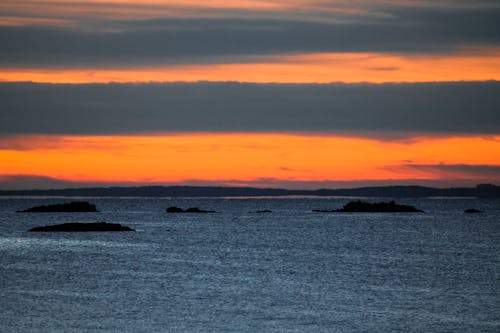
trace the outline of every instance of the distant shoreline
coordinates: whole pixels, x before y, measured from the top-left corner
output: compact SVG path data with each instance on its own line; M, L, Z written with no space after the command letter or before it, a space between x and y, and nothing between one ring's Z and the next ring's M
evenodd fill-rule
M33 190L0 190L0 197L107 197L114 198L118 197L131 198L135 197L142 198L242 198L251 197L255 198L262 197L276 198L285 197L373 197L430 198L434 197L453 198L500 198L500 186L489 184L481 184L474 187L438 188L419 186L389 186L367 187L344 189L293 190L273 188L233 187L198 186L148 186L126 187L104 187Z

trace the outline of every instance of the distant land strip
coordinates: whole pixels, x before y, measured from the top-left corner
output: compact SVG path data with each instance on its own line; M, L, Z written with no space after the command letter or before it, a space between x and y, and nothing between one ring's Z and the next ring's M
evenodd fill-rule
M450 188L436 188L420 186L387 186L365 187L345 189L296 190L273 188L198 186L148 186L126 187L104 187L82 188L52 189L14 190L0 190L0 196L47 196L80 197L252 197L269 196L273 197L286 196L318 196L322 197L329 196L358 197L463 197L494 198L500 198L500 186L489 184L480 184L475 187L468 188L464 187Z

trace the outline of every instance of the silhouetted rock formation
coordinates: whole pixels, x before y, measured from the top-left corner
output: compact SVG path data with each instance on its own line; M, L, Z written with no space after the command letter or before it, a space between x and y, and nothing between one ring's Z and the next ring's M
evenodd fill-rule
M209 210L203 210L197 207L193 207L185 210L186 213L215 213L215 211Z
M482 211L476 209L470 208L471 209L467 209L463 212L466 213L482 213Z
M71 202L62 204L46 205L33 207L22 211L17 212L98 212L95 205L83 201L81 202L75 201Z
M97 232L120 231L136 231L126 226L123 226L119 224L102 222L95 223L69 223L39 227L35 227L27 231L34 232Z
M184 211L184 210L178 207L172 206L173 207L168 207L166 210L167 213L183 213Z
M216 211L208 210L203 210L197 207L192 207L185 210L182 209L178 207L172 206L173 207L168 207L166 210L167 213L216 213Z
M312 210L318 212L424 212L414 207L407 205L396 204L394 201L386 202L370 203L364 202L357 200L359 201L353 201L346 204L341 209L331 210Z

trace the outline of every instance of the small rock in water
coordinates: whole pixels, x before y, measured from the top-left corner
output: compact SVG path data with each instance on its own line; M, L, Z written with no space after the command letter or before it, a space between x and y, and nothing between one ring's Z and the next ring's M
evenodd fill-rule
M168 207L166 210L167 213L216 213L216 211L208 210L203 210L197 207L186 208L188 209L184 210L183 209L178 207L172 206L173 207Z
M128 227L120 224L101 222L95 223L66 223L62 224L45 226L41 227L35 227L27 231L34 232L97 232L120 231L136 231Z
M482 211L472 208L468 209L467 209L463 212L466 213L482 213Z
M22 211L17 212L44 212L42 213L49 212L98 212L95 205L89 203L84 201L75 201L67 203L50 205L45 205L33 207Z
M184 211L184 210L178 207L172 206L173 207L168 207L166 210L167 213L183 213Z
M359 201L352 201L344 205L343 208L334 210L312 210L318 212L328 212L326 213L335 212L424 212L414 207L407 205L398 204L393 201L387 202L370 203L357 200Z

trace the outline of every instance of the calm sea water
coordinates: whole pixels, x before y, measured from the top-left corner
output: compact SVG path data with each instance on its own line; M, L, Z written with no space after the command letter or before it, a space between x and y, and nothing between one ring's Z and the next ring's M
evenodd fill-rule
M311 209L332 209L341 207L348 199L337 198L229 199L127 199L97 198L85 199L97 205L99 213L19 214L14 211L37 205L71 201L66 198L5 199L0 199L0 332L500 332L500 201L468 199L402 199L397 201L426 210L424 214L336 214L314 213ZM97 221L118 222L138 230L132 233L27 233L30 227L69 222L93 222ZM196 206L222 212L217 214L165 214L165 208L174 205L185 208ZM465 208L476 208L486 211L481 214L462 214ZM250 212L267 208L273 212L263 215Z

